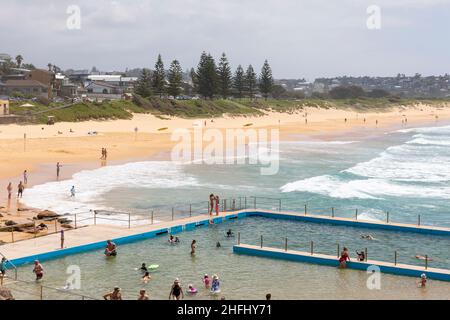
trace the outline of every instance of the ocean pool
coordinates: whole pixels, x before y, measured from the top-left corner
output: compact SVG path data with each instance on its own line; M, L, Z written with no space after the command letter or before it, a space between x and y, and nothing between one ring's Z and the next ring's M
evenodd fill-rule
M283 247L287 236L289 249L309 251L310 241L314 241L314 253L337 254L337 244L348 247L353 257L355 250L367 249L370 260L393 261L394 251L398 251L398 262L419 265L424 262L413 257L417 254L432 257L429 267L450 268L449 237L340 226L256 217L228 220L220 224L200 227L177 234L182 242L176 245L167 243L167 234L151 239L119 246L119 255L114 258L105 258L101 250L82 253L44 262L45 276L42 285L63 288L69 276L66 272L70 266L79 266L81 273L81 288L71 292L98 298L115 286L122 287L124 299L136 299L139 289L146 288L152 299L167 299L174 278L180 278L184 290L190 282L200 290L195 296L186 295L186 299L218 299L224 295L227 299L262 299L269 291L275 299L378 299L383 298L450 299L450 284L431 280L428 289L418 289L414 278L382 274L382 290L369 290L366 285L368 274L362 271L344 270L323 266L232 254L232 247L237 241L239 231L241 243L258 244L263 234L264 246ZM204 273L220 275L222 294L213 296L202 285L201 278ZM141 273L135 270L143 263L161 265L152 275L152 280L145 285L141 280ZM33 280L32 265L25 265L19 268L19 279ZM190 256L190 242L195 238L198 244L196 256ZM360 238L363 233L370 233L376 240L371 241ZM235 238L228 238L224 235L229 228L235 233ZM60 297L56 292L48 298L56 299ZM40 289L37 284L31 291ZM220 249L216 247L218 241L221 245Z

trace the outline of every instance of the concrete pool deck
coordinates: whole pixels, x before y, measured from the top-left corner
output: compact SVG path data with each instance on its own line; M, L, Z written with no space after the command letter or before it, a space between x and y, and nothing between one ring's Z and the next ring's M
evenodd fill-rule
M253 245L241 244L233 246L233 253L242 254L253 256L262 257L300 262L311 263L336 267L340 266L337 256L333 256L322 254L291 250L268 247L262 247ZM360 261L354 260L346 262L347 268L372 272L374 270L369 268L373 266L378 267L380 272L406 276L411 276L419 278L424 272L429 279L445 281L450 281L450 270L434 268L425 268L425 266L420 266L404 264L396 264L388 262L372 260Z
M295 221L319 223L366 228L372 228L405 232L413 232L431 235L439 235L450 236L450 229L431 226L421 226L399 223L358 220L349 218L333 217L278 211L255 209L244 210L222 213L218 216L211 216L204 214L170 221L132 227L112 225L92 225L70 230L65 233L65 248L60 250L60 237L59 233L13 243L5 244L0 247L0 252L17 266L29 263L36 259L44 260L58 258L73 254L95 250L104 249L106 240L111 239L119 245L151 238L164 233L176 233L186 230L191 230L200 225L208 225L208 220L213 219L217 223L230 219L257 216L279 219L285 219Z

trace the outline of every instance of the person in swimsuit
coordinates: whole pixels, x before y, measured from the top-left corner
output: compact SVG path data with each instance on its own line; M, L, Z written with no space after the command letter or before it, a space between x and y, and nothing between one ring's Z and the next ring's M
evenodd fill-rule
M174 243L175 242L174 237L175 236L171 235L170 234L168 242L170 243Z
M26 185L28 181L28 177L27 170L24 170L23 175L24 180L23 180L25 185Z
M214 194L210 194L209 198L210 202L209 214L212 215L213 210L214 208L214 204L215 198Z
M139 293L138 301L139 300L149 300L149 296L146 294L146 290L145 289L141 289Z
M1 260L0 265L0 278L3 278L6 273L6 264L7 260L4 256Z
M11 199L12 193L12 188L13 190L12 185L12 184L10 181L7 187L8 197L8 199Z
M269 293L267 294L266 295L266 300L271 300L271 294Z
M113 292L108 293L103 296L104 300L122 300L121 289L119 287L115 287L113 291Z
M180 241L179 237L175 237L175 241L173 242L177 243L180 243Z
M234 236L234 234L231 229L229 229L226 234L227 237L229 238Z
M202 280L205 286L205 288L209 288L210 287L210 283L211 281L208 275L209 274L205 274Z
M60 239L61 249L63 249L64 248L65 234L64 230L61 230L60 233Z
M18 197L22 198L23 193L24 189L25 188L23 183L22 182L21 180L18 186L18 192L17 197L20 198Z
M348 249L345 247L344 247L342 252L341 253L341 257L339 259L340 267L342 268L346 268L346 261L350 261L350 258L348 253Z
M419 287L423 287L422 288L426 286L427 278L425 273L424 272L421 276L421 279L419 281Z
M145 284L149 282L148 281L152 280L151 279L151 277L148 271L147 271L142 278L142 280Z
M43 276L44 270L41 264L40 264L38 260L36 260L34 261L34 265L33 272L35 273L36 277L36 281L41 280Z
M219 279L217 275L213 275L213 277L211 287L211 292L220 292L220 283Z
M104 254L109 257L110 256L116 256L117 254L117 247L115 243L110 240L107 240L107 244Z
M196 240L193 240L191 244L191 255L195 255L196 249Z
M141 267L140 268L141 271L143 272L147 272L148 271L145 263L142 263Z
M62 166L58 161L56 165L56 170L57 178L59 178L60 174L60 169Z
M176 278L173 285L172 286L169 296L169 300L173 297L174 300L179 300L184 298L184 293L180 285L179 280L180 279Z
M356 251L356 253L358 257L358 261L365 261L365 252L363 251L360 252Z
M219 207L220 201L219 196L216 196L215 199L215 206L216 216L220 215L219 214Z

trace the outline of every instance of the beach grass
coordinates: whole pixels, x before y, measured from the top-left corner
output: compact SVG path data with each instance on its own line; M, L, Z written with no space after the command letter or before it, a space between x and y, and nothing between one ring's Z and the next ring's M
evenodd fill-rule
M132 119L134 113L150 113L160 118L166 118L170 116L185 118L206 118L219 117L224 115L235 116L261 116L270 111L288 113L302 112L306 108L312 108L353 110L357 112L379 112L386 111L394 107L409 106L424 104L437 106L446 104L450 100L436 99L425 99L377 98L333 99L312 99L314 98L296 100L256 99L246 99L182 100L172 100L153 97L146 99L139 97L132 100L105 100L101 102L83 102L77 103L67 108L53 109L59 107L63 107L63 103L52 103L47 106L35 101L29 101L34 107L21 107L25 102L12 102L10 108L12 114L27 116L27 122L36 123L46 123L49 116L53 116L56 122L74 122L90 120Z

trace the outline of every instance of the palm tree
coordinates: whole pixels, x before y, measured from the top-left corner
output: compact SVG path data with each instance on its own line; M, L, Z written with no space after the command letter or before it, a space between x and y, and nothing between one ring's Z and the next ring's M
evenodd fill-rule
M23 60L23 58L20 54L15 57L15 58L18 68L20 68Z

